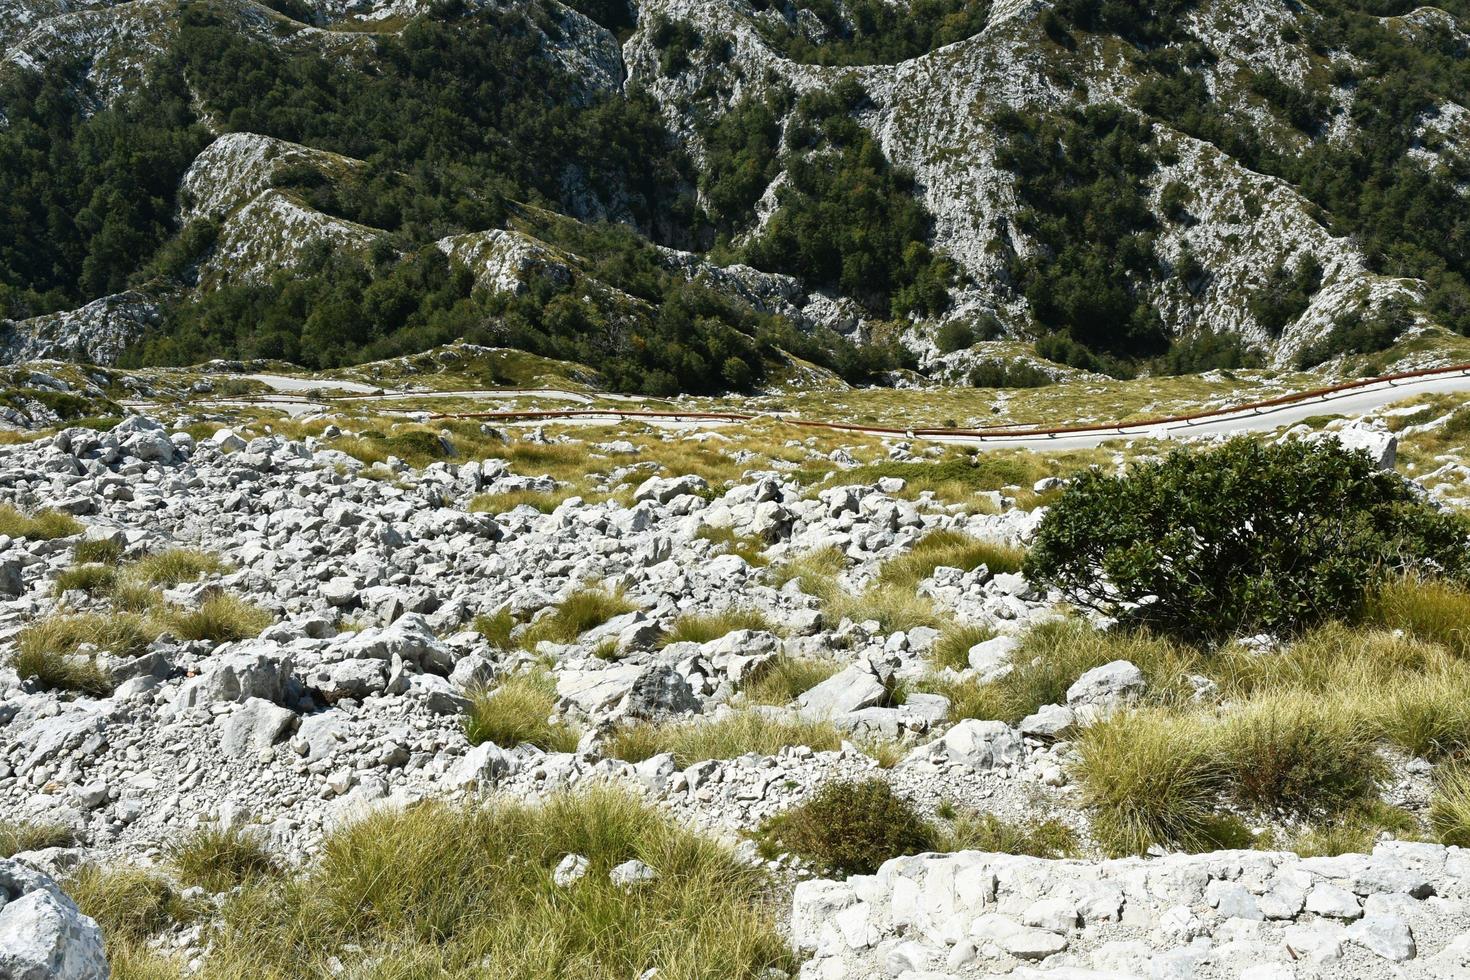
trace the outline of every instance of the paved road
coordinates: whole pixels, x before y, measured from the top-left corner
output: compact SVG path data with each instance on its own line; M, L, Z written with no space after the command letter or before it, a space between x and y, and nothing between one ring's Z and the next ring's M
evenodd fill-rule
M1227 410L1196 420L1183 420L1152 424L1092 427L1073 432L1042 435L1030 430L990 434L932 433L914 437L942 443L989 448L1003 447L1053 450L1091 448L1108 441L1130 438L1179 438L1276 430L1315 416L1328 415L1361 416L1416 395L1470 391L1470 367L1450 373L1382 382L1266 408ZM365 384L260 374L248 376L282 392L257 399L226 399L211 403L221 405L275 407L295 416L326 407L302 396L308 392L321 393L329 389L348 393L331 401L395 401L427 397L499 398L528 397L558 398L584 404L592 400L587 395L555 389L496 389L438 392L387 392ZM574 410L538 412L537 423L561 419L588 424L635 419L654 421L635 412ZM661 420L664 424L730 424L731 420L691 411ZM846 431L891 436L890 430L855 427ZM598 395L636 403L637 397Z
M1462 370L1452 374L1379 383L1265 409L1223 412L1198 421L1185 421L1149 426L1122 426L1047 436L1021 434L978 437L968 436L932 436L935 441L964 445L1059 449L1088 448L1119 438L1169 438L1270 431L1321 415L1362 416L1393 403L1422 394L1470 391L1470 370Z

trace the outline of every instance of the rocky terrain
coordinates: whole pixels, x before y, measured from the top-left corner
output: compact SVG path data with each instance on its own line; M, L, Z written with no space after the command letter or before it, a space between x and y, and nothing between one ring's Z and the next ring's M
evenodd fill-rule
M484 456L412 465L393 455L370 465L341 449L357 421L321 419L317 435L241 435L219 423L182 428L134 414L108 429L70 428L0 450L0 496L23 513L51 512L65 525L0 541L1 630L11 657L43 646L79 672L68 682L0 668L0 814L10 826L64 827L67 837L0 866L12 898L0 910L0 936L40 936L30 945L0 942L22 976L96 977L96 926L35 871L66 881L95 864L167 869L177 842L203 830L248 834L285 864L310 867L327 836L375 811L442 799L546 799L604 784L625 788L778 874L802 977L1137 976L1456 976L1468 968L1464 858L1457 847L1392 841L1334 858L1235 850L1103 861L967 852L893 859L875 875L830 880L799 858L757 848L761 829L829 784L878 779L929 817L978 812L1019 827L1050 821L1094 855L1090 810L1079 799L1072 732L1135 701L1150 683L1123 659L1065 678L1065 694L1012 725L953 703L966 683L1004 679L1031 629L1060 617L1055 601L1019 575L978 564L920 566L913 588L931 626L902 620L892 571L939 539L1001 550L1029 541L1045 508L1018 507L1018 497L1055 491L1056 478L955 502L892 477L844 481L861 456L923 466L942 453L900 441L848 446L789 440L781 456L742 448L744 475L726 485L668 472L668 454L737 435L677 426L643 448L612 433L589 438L527 426L482 430ZM605 474L578 494L539 504L565 482L508 460L565 450L606 461ZM149 950L198 965L211 947L209 918L154 935ZM1421 812L1430 793L1427 762L1396 756L1386 799ZM1354 427L1340 437L1393 466L1393 437L1380 427ZM753 692L795 664L818 665L808 679L768 698ZM793 479L791 458L836 468L815 490ZM532 729L484 737L525 713L509 699L529 696ZM957 626L973 631L957 665L941 648ZM722 730L724 742L701 750L674 736ZM1266 816L1261 830L1289 836L1293 820ZM599 610L566 629L563 616L590 603ZM811 556L825 553L840 564L816 574Z

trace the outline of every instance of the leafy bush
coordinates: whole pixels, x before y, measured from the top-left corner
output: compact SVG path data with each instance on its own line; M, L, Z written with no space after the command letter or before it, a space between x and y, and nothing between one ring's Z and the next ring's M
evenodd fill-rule
M1044 517L1025 562L1025 573L1034 582L1060 589L1071 602L1187 639L1212 641L1243 632L1289 632L1332 618L1357 616L1371 587L1388 572L1413 568L1464 580L1470 569L1463 523L1419 501L1399 476L1377 471L1365 455L1346 452L1334 443L1293 442L1271 447L1240 438L1205 451L1176 450L1163 461L1136 464L1118 478L1091 471L1076 479Z
M895 794L884 779L875 778L857 782L828 782L806 801L782 812L765 822L759 830L762 848L768 854L790 853L829 873L843 876L875 873L883 862L895 857L923 852L934 848L939 832L907 801Z

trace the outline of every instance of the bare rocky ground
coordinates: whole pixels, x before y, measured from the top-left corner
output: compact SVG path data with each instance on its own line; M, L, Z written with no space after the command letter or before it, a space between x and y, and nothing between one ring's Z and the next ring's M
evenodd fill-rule
M412 467L389 460L392 478L312 439L241 438L226 428L201 441L141 415L103 432L80 428L0 450L0 502L72 513L85 527L78 537L0 540L0 638L12 649L21 631L59 612L122 617L112 598L56 589L80 541L113 543L123 560L183 547L218 555L229 570L165 590L168 608L195 610L223 591L263 608L274 622L253 638L223 642L161 636L127 657L96 655L113 693L103 698L42 689L9 667L0 669L0 817L72 826L80 846L33 852L0 864L0 936L50 921L61 958L39 975L93 976L84 919L26 866L60 876L83 860L156 861L169 841L198 826L248 826L288 860L308 862L325 833L373 807L490 792L529 798L602 780L629 787L761 860L745 833L831 779L879 776L930 814L955 804L1014 820L1055 816L1087 837L1057 733L1066 718L1110 703L1133 683L1125 670L1100 669L1079 680L1066 705L1013 729L1001 722L952 721L942 695L892 692L929 672L936 630L886 631L878 621L833 620L821 600L778 572L793 557L832 547L848 558L840 588L860 596L881 567L933 531L951 530L994 543L1024 542L1040 514L1008 506L982 514L926 496L907 501L900 480L843 486L840 475L812 494L757 458L735 485L713 489L697 477L658 477L634 454L613 475L633 493L594 505L572 497L547 514L525 505L494 515L468 509L477 494L549 489L554 481L492 457ZM790 937L808 958L802 977L1147 977L1466 976L1470 942L1466 859L1457 848L1388 842L1369 855L1311 859L1253 851L1106 861L1053 861L976 853L896 859L875 876L822 882L783 859L774 866L795 889ZM846 740L829 752L801 746L680 767L668 753L632 765L607 756L614 733L632 723L721 718L742 711L834 724ZM464 728L469 692L529 670L546 670L556 688L555 719L582 732L574 752L470 743ZM1002 638L972 650L970 672L994 669L1010 635L1057 613L1022 577L939 567L918 587L962 623L993 628ZM564 644L493 642L475 624L503 612L533 623L588 587L623 597L631 608ZM781 658L831 658L835 673L788 706L745 707L739 688ZM739 630L702 643L661 641L682 617L740 610L762 614L775 630ZM715 543L711 528L762 544L758 564ZM197 927L175 937L186 961L208 941ZM626 454L617 442L582 445L587 453ZM523 429L508 440L546 439Z

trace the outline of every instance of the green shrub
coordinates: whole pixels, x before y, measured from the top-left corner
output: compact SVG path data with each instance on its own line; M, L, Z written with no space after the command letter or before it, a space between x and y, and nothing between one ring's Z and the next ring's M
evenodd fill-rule
M276 874L279 870L275 860L258 838L239 830L205 826L168 845L166 849L168 857L180 883L186 886L199 886L211 892L221 892L251 880Z
M758 831L763 851L769 854L790 853L832 875L874 874L882 863L892 858L932 850L938 839L938 831L907 801L895 794L884 779L875 778L857 782L828 782L809 799L768 819Z
M322 980L335 975L362 977L494 977L498 980L539 980L549 977L625 980L653 970L672 980L712 977L755 980L771 969L794 972L797 966L777 930L767 874L742 864L724 847L685 828L678 821L629 794L601 789L553 796L540 805L505 801L456 807L432 801L401 810L381 810L329 834L316 861L303 875L248 888L227 902L202 975L230 980ZM609 881L610 869L635 858L656 870L656 877L627 891ZM588 859L587 874L571 886L555 886L551 873L566 855L576 853Z
M508 748L527 742L546 751L568 752L575 749L580 737L576 728L568 724L549 720L556 707L555 681L545 672L515 674L505 678L491 691L470 691L471 705L465 721L465 735L472 744L478 745L487 741Z
M1419 501L1397 475L1378 471L1364 454L1346 452L1334 443L1263 445L1239 437L1217 448L1199 451L1177 450L1162 461L1136 464L1121 478L1090 471L1071 483L1043 519L1025 562L1026 575L1037 583L1060 589L1071 602L1187 639L1215 641L1236 633L1293 631L1325 620L1357 616L1369 590L1386 572L1401 569L1437 570L1462 581L1470 571L1470 551L1462 522Z

